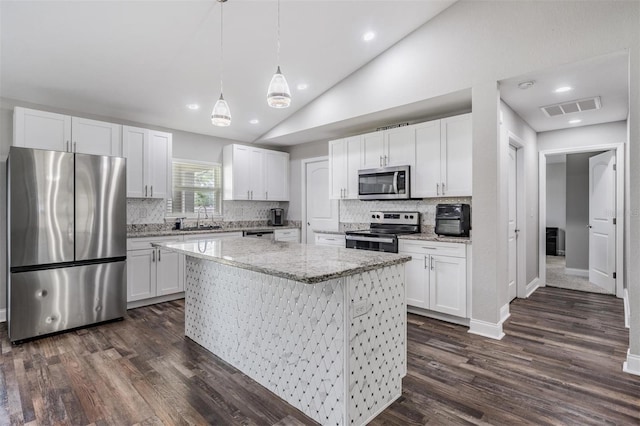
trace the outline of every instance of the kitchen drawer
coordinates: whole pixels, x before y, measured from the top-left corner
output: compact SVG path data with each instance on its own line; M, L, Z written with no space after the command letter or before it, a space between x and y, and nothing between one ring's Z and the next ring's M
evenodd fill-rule
M339 246L344 247L346 246L345 235L335 234L327 234L315 233L315 245L322 245Z
M154 243L161 243L182 242L183 238L182 234L177 236L165 236L153 237L131 238L127 239L127 250L140 250L153 248L152 245Z
M405 240L399 239L398 251L402 253L406 252L411 253L427 255L439 255L466 258L466 249L465 244L427 241Z
M187 234L183 237L185 242L190 241L194 241L212 239L220 239L238 237L242 237L242 232L219 232L215 233L207 233Z
M274 238L276 241L280 241L299 242L299 229L285 229L281 230L277 228L274 232Z

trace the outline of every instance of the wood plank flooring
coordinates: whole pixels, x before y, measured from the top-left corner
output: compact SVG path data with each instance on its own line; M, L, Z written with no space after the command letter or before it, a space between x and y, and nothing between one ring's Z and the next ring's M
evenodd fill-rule
M496 341L468 334L467 328L409 314L408 374L404 381L404 395L373 421L373 425L536 424L599 425L603 424L640 425L640 377L621 372L628 344L628 334L624 327L622 302L614 297L544 287L527 300L516 300L511 305L511 317L505 325L506 338ZM0 424L126 425L131 424L298 425L314 424L312 420L236 370L183 336L183 300L128 311L126 320L45 338L15 346L8 342L5 323L0 326Z

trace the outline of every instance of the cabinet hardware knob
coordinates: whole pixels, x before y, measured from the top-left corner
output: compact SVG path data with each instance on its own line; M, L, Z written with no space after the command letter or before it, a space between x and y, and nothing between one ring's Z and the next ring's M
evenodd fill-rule
M427 257L425 254L424 259L424 269L428 269L427 262L428 255Z
M145 185L145 197L149 196L148 195L148 187L149 186Z
M439 183L436 184L437 190L437 195L440 195Z
M432 256L430 258L430 262L431 270L435 269L434 268L434 265L433 264L434 260Z
M251 191L247 190L247 198L249 201L250 197L250 192Z
M158 262L162 261L161 260L161 251L162 250L158 249Z
M388 164L387 156L385 154L384 159L384 165L387 166Z
M74 142L73 145L73 152L77 152L77 142Z
M253 190L251 190L251 198L253 201Z
M153 197L153 185L151 185L150 188L150 196Z
M445 195L445 184L446 183L442 182L442 195Z
M66 141L66 151L69 152L70 152L70 142L68 141Z
M156 250L153 250L152 255L152 262L155 262L155 256Z

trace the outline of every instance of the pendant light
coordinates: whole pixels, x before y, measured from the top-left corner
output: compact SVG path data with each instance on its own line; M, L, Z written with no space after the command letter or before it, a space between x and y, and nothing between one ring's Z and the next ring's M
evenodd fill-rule
M289 87L285 78L281 71L279 64L280 60L280 0L277 0L278 9L277 18L277 69L271 80L267 93L267 101L270 107L277 108L288 108L291 102L291 97Z
M217 0L220 4L220 87L221 91L220 96L213 109L211 119L214 126L225 127L231 125L231 115L229 107L223 96L223 19L223 9L222 4L228 0Z

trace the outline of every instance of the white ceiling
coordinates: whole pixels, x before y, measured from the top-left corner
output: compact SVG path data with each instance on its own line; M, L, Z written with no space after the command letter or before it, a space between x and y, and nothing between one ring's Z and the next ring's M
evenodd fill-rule
M210 120L211 109L219 95L220 55L219 21L220 4L216 1L10 1L2 0L0 4L1 26L0 97L92 114L243 141L252 142L452 4L455 0L404 1L356 0L347 1L281 0L281 66L292 90L292 106L286 109L271 109L266 102L266 90L276 67L276 1L229 0L224 5L224 94L232 113L232 125L227 128L213 127ZM377 37L367 44L361 37L367 31L375 31ZM190 103L200 103L201 110L193 111L185 108ZM304 92L295 88L300 82L310 85ZM256 125L248 123L253 118L261 121Z
M554 68L530 73L500 82L500 97L536 131L540 132L624 120L628 117L628 57L625 51L612 54ZM548 117L541 111L540 107L563 102L581 99L600 96L602 105L602 109L578 112L556 117ZM526 81L536 81L533 86L525 90L519 89L518 84ZM555 93L555 89L563 86L573 87L569 92ZM581 119L580 124L569 124L568 120Z

